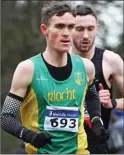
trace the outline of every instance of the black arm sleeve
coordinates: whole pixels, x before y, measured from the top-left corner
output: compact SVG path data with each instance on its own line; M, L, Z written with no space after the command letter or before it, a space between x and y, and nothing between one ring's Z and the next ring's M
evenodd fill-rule
M19 138L20 138L20 134L23 128L21 124L16 118L17 113L21 104L23 100L24 99L20 97L11 93L9 93L6 98L4 102L3 109L2 107L1 120L1 128L5 131Z
M92 84L88 87L88 88L85 99L87 108L89 114L91 119L96 116L102 117L101 116L101 106L98 94L94 83Z
M44 132L45 131L39 131L41 132L37 133L26 128L22 126L22 125L16 118L16 116L18 112L20 106L23 100L24 99L20 97L11 93L9 93L6 98L2 109L1 116L1 128L5 131L16 137L21 139L25 141L26 142L30 143L36 147L39 148L47 143L51 143L51 138L52 138L49 134Z

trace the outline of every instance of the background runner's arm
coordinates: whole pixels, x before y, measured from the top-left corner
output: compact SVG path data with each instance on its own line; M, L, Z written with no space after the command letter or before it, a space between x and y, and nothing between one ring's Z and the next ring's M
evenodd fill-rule
M104 53L104 58L106 62L110 67L111 71L111 77L112 83L114 82L119 89L122 95L123 98L124 96L124 79L123 75L124 77L123 67L124 63L122 59L119 55L114 52L106 50ZM101 90L101 85L100 88L99 94L100 100L102 104L105 108L114 108L118 110L124 110L124 98L114 99L111 100L110 94L111 95L109 92L109 90L105 89L104 89L103 85ZM117 104L115 107L115 103L117 102ZM114 107L113 105L114 103Z
M124 111L124 69L123 71L124 66L124 62L120 56L118 54L114 53L112 54L114 55L112 60L113 60L111 63L113 67L114 64L113 70L114 68L114 71L112 75L112 78L114 82L118 87L121 93L121 95L123 98L117 99L116 98L117 106L114 108L118 110L122 110Z

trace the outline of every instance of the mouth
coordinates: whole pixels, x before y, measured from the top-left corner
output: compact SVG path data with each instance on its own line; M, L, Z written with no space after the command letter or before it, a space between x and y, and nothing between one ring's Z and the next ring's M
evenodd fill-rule
M70 43L70 40L61 40L62 43Z
M80 43L82 44L89 44L91 42L87 41L83 41L83 42Z
M61 40L61 43L66 46L70 45L70 40Z
M81 41L81 46L86 47L90 45L90 42L88 41L83 41L82 43Z

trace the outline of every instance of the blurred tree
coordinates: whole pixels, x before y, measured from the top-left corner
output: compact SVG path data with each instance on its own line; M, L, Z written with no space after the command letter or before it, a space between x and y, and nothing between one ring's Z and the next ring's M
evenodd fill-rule
M2 64L1 72L2 76L1 78L2 82L1 85L2 89L1 100L3 104L6 95L8 91L9 91L13 73L18 63L37 53L42 52L44 51L45 47L45 40L41 34L40 29L41 19L40 10L44 2L42 1L36 1L38 2L34 3L31 1L24 1L26 2L20 4L20 2L18 1L2 1L1 6L2 19L1 20L1 29L2 27L1 36L2 40L1 41L1 48L2 52L1 57L1 66ZM2 131L2 134L1 153L14 153L14 152L18 145L18 140L10 135ZM11 139L12 143L8 144L8 139Z
M2 31L1 35L2 39L2 48L1 46L2 52L2 82L2 88L4 88L4 90L2 90L2 100L10 86L10 82L12 78L12 75L15 69L15 68L19 62L29 57L29 56L33 56L36 53L44 50L45 46L44 40L42 36L40 36L41 32L40 31L40 24L41 20L40 13L40 9L43 4L43 1L39 1L36 3L32 3L32 1L28 1L23 4L17 4L20 2L16 1L2 1L2 5L1 9L2 15L2 21L1 23ZM6 66L5 64L6 60L8 60Z

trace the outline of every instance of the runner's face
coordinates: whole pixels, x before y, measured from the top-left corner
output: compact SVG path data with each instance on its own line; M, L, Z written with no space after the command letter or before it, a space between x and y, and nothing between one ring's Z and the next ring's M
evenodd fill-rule
M91 49L94 43L97 31L97 22L94 16L93 15L89 15L79 16L80 15L76 16L75 28L74 29L72 38L74 46L78 49L78 51L86 53L87 52Z
M75 17L70 13L66 13L62 16L53 16L50 21L50 25L47 28L48 31L47 36L47 40L48 46L54 50L58 51L59 52L63 52L61 53L67 52L69 51L72 35L72 29L74 28L75 22Z

